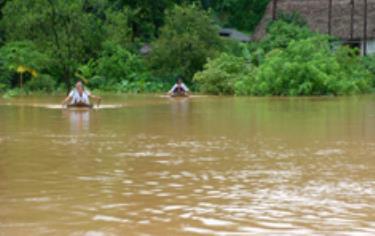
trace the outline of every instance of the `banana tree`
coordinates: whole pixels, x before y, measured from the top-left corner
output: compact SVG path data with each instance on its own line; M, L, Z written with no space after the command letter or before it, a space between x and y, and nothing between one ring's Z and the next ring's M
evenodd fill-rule
M23 74L28 72L29 73L30 73L32 77L37 77L37 71L35 69L28 67L27 67L23 65L19 65L16 70L19 75L19 84L20 88L23 88Z
M12 42L5 45L0 49L0 57L3 58L5 68L10 72L19 74L18 80L19 87L23 88L25 76L26 73L31 75L33 77L37 77L39 70L45 69L48 61L46 55L38 51L32 43L25 41L20 42Z

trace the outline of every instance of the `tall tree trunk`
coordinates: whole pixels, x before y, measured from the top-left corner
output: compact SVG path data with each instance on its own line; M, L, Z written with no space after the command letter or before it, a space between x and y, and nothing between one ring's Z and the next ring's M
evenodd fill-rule
M277 16L277 0L273 0L272 15L272 20L276 20Z
M351 21L350 26L350 39L353 40L354 36L354 11L355 7L354 4L354 0L351 0L351 15L349 16L351 16L350 20L351 18L350 23Z
M19 80L20 84L20 88L23 88L23 73L20 73L20 82Z
M334 0L327 0L329 1L328 12L328 34L331 35L332 31L331 27L332 19L332 1Z
M367 54L367 6L368 8L367 4L367 0L364 0L364 21L363 38L363 55L366 56Z

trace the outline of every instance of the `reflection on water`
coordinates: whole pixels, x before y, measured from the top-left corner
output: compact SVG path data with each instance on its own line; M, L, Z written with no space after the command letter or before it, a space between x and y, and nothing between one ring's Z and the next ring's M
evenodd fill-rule
M172 115L176 116L185 117L186 117L186 115L189 110L189 103L190 99L186 97L181 97L183 98L169 98L170 100Z
M80 133L78 132L89 130L90 114L91 111L89 110L75 110L63 109L63 115L69 120L70 124L70 129L72 133Z
M167 98L170 100L171 120L172 121L170 126L169 129L171 129L175 131L175 133L180 133L182 134L189 128L185 125L189 123L188 120L190 116L188 115L189 111L190 99L186 97L180 97L176 98Z
M354 235L375 235L375 100L372 95L358 98L300 99L251 98L205 98L173 100L151 97L112 98L113 103L126 101L127 106L123 108L82 112L12 106L0 106L0 235Z

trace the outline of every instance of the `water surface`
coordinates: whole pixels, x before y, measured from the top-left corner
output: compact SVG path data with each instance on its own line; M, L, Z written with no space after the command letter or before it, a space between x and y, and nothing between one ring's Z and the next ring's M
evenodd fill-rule
M321 98L259 98L197 97L189 99L171 99L154 96L116 96L103 98L107 108L88 111L71 111L63 109L54 109L62 97L24 97L0 101L0 235L83 235L87 236L122 235L375 235L375 95L357 97Z

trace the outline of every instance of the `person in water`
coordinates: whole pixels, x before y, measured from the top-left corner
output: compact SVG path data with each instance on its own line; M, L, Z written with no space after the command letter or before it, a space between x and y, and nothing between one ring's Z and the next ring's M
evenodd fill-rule
M176 83L171 89L168 93L168 95L173 96L187 96L191 93L190 92L188 88L183 82L181 78L179 78Z
M62 104L64 105L68 103L70 101L69 105L86 106L90 106L90 103L89 98L92 98L96 100L97 102L98 107L101 100L101 97L93 95L89 91L85 90L83 83L80 81L79 80L76 84L74 89L70 91L69 95L63 100Z

